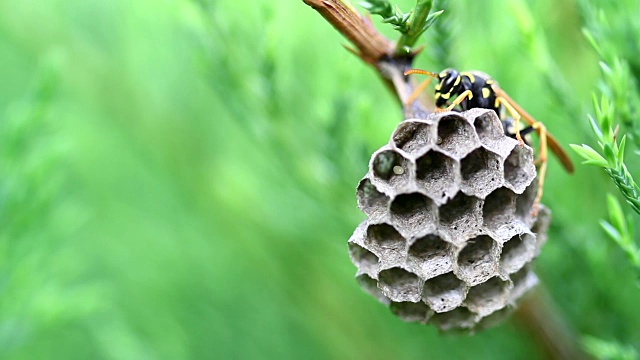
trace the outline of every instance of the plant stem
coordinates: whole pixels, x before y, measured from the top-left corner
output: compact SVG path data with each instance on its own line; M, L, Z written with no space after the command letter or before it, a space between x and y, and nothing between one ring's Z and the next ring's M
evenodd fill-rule
M356 49L346 48L366 63L374 67L387 87L391 90L403 107L403 113L406 118L426 117L430 112L427 108L416 101L409 105L405 103L415 88L403 74L405 70L410 69L415 53L393 54L394 44L374 28L369 21L351 8L345 5L339 0L302 0L316 10L346 38L354 45Z
M566 323L562 317L560 312L555 306L552 299L546 294L544 288L540 286L533 291L523 300L515 314L517 322L521 326L523 330L529 333L534 341L539 344L540 348L545 352L545 358L557 360L576 360L587 359L586 355L579 349L571 331L567 328Z
M418 0L414 9L408 21L409 29L407 33L402 35L398 41L395 50L396 54L407 54L415 44L424 31L423 29L433 4L433 0Z

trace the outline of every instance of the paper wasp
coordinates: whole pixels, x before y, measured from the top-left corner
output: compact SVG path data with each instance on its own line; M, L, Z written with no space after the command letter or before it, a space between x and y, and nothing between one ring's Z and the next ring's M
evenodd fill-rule
M533 129L537 132L540 139L538 160L539 164L538 191L533 206L533 213L535 217L543 192L543 188L547 165L547 146L555 154L567 172L573 173L574 169L571 160L556 140L546 129L543 123L536 120L509 97L507 93L499 87L498 83L486 74L478 71L466 71L460 72L450 68L437 73L416 69L412 69L405 71L404 75L421 74L431 76L427 80L420 84L406 102L411 104L435 77L439 82L435 88L436 111L450 111L458 106L462 112L474 108L484 108L494 110L499 117L503 106L513 119L513 127L515 138L520 142L520 146L525 146L522 136ZM520 125L521 119L530 126L521 130ZM503 119L506 135L511 136L506 126L508 119Z

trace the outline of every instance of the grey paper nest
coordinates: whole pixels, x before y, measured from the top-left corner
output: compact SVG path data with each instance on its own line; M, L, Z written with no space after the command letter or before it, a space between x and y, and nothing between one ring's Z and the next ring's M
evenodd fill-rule
M425 119L409 119L400 124L387 144L373 154L368 172L357 186L358 206L367 216L348 241L350 256L357 269L356 277L363 289L388 306L401 320L433 324L442 330L457 329L475 330L497 323L514 309L518 300L538 282L530 266L545 240L550 217L549 211L541 206L537 219L531 216L537 186L533 152L529 146L521 147L516 140L504 135L502 123L492 110L473 109L462 113L450 112L432 114Z

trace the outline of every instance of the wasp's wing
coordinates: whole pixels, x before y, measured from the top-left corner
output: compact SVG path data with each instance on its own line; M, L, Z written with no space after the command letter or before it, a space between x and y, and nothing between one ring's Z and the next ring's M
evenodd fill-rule
M574 173L574 167L571 160L568 155L560 145L556 139L547 131L547 143L549 147L559 160L568 173ZM510 98L506 92L497 86L492 86L497 96L501 97L507 100L514 109L521 115L523 120L530 125L538 123L535 119L514 101Z

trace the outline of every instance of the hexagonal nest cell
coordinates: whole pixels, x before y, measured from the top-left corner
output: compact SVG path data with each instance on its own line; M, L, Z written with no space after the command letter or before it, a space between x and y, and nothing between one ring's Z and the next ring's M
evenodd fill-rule
M507 303L509 299L509 291L512 286L510 282L504 281L497 277L494 277L487 281L470 289L466 297L465 303L470 310L482 316L488 315L504 307Z
M421 302L416 303L408 302L392 302L390 305L390 310L397 316L402 320L408 322L418 322L425 323L428 319L432 312L427 305Z
M487 195L497 188L501 186L503 182L502 167L502 160L500 156L482 147L475 150L462 159L461 163L462 185L462 189L466 194L483 197Z
M465 307L459 307L448 312L434 314L429 321L429 323L433 324L444 331L450 330L471 329L477 321L476 319L478 316Z
M454 273L448 273L436 277L426 281L424 285L423 294L423 301L428 304L430 308L439 313L450 311L460 306L465 298L467 290L467 287L464 282L457 278Z
M458 189L455 179L456 173L456 162L446 155L437 151L430 151L416 160L416 182L420 189L424 190L430 197L440 203L444 203L448 197L453 197L456 193Z
M439 214L441 227L446 233L450 235L452 241L458 242L465 239L465 235L477 233L482 224L482 213L481 211L482 203L478 198L471 196L467 196L459 192L454 198L450 200L440 208Z
M396 224L401 231L409 229L414 230L420 230L424 231L430 229L430 224L434 224L436 217L436 211L432 200L425 196L419 193L399 194L392 202L390 208L390 216L393 223ZM408 234L413 234L418 232L413 231Z
M389 256L388 252L392 252L399 253L403 252L406 245L406 241L393 226L386 224L374 224L367 227L366 237L364 242L368 250L369 250L375 254L380 258L383 256Z
M377 273L377 271L379 260L378 256L361 246L355 243L349 243L349 253L353 262L356 264L359 270L368 274L373 274Z
M459 158L467 154L480 146L475 130L468 120L456 114L450 114L438 120L438 125L437 138L436 143L439 148L452 155Z
M432 324L442 330L456 329L475 330L489 326L509 314L516 304L537 282L531 266L545 240L550 217L548 210L541 204L537 218L531 214L537 187L533 150L527 146L521 148L516 141L504 135L501 122L493 110L473 109L462 113L448 112L430 114L426 119L411 119L400 124L388 143L373 154L367 173L357 187L358 206L367 216L349 240L349 255L357 269L356 278L365 291L390 307L394 314L406 321Z
M436 140L436 136L435 127L424 121L419 121L409 120L400 124L392 136L392 140L396 147L414 156L422 154L427 149L424 145L431 144L435 144Z
M409 174L411 171L411 166L408 160L394 150L385 150L380 152L373 158L372 165L372 172L377 179L380 179L393 185L398 185L402 183L407 183L409 180Z
M383 304L388 305L390 301L382 292L382 290L378 288L378 281L366 274L361 274L356 276L356 280L363 290Z
M500 266L502 271L508 274L513 273L519 270L535 256L535 235L524 233L515 236L503 244L502 251L500 257Z
M470 285L476 285L483 282L496 275L498 271L497 246L496 241L487 235L481 235L467 242L466 246L459 252L457 260L458 270L457 275L463 280Z
M417 273L423 278L430 278L448 272L452 270L452 254L453 252L452 245L444 241L438 236L434 234L430 234L414 241L410 246L407 258L407 264Z
M522 147L516 145L504 162L504 176L506 184L517 194L522 194L525 189L532 181L536 175L535 166L533 163L533 154L531 148L527 147Z
M417 275L399 267L395 267L380 271L379 276L378 287L381 289L384 295L393 301L398 302L403 302L407 301L412 302L418 302L421 296L423 281Z
M516 194L512 191L506 188L499 188L488 195L485 200L483 207L483 224L489 228L495 229L512 222L514 218L514 214L516 210Z
M387 207L390 201L389 197L377 189L367 177L359 183L357 190L358 208L370 217L384 217L387 210Z
M514 274L510 275L511 280L513 284L513 289L511 292L509 300L512 304L519 300L530 290L537 284L538 280L536 276L529 268L531 266L525 266Z
M490 111L483 111L474 119L474 126L480 140L483 145L491 144L492 142L500 140L504 137L504 130L502 124L495 113L496 112Z

